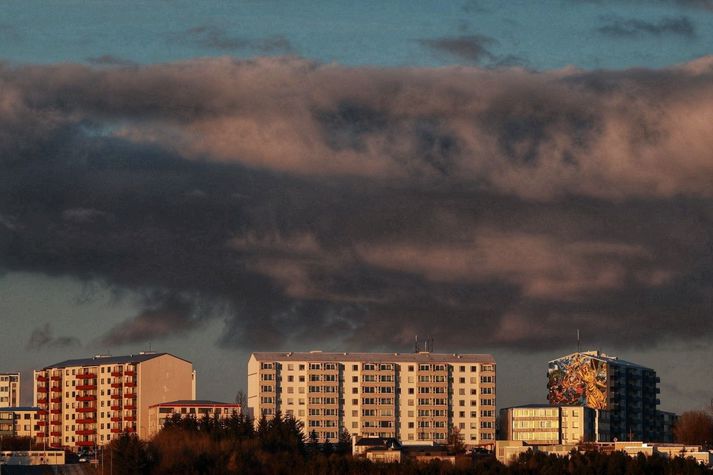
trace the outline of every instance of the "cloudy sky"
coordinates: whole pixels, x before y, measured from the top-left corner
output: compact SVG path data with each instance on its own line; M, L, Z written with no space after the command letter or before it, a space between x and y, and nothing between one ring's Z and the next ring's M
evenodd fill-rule
M576 349L576 330L581 330L583 345L656 368L662 380L662 408L677 411L705 406L712 396L713 318L713 0L546 0L439 2L389 1L165 2L4 2L0 7L0 363L0 370L28 370L68 358L104 353L124 354L152 348L192 359L199 371L199 397L229 401L245 383L246 358L254 350L412 351L414 335L433 336L437 352L493 352L499 364L498 406L544 401L546 361Z

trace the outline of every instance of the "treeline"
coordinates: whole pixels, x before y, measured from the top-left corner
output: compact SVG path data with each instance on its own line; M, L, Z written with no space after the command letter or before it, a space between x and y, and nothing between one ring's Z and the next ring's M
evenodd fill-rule
M207 418L170 419L165 426L152 440L145 442L127 433L116 440L100 454L99 473L118 475L162 475L303 474L307 475L376 474L440 475L451 474L518 475L535 474L610 475L679 475L711 474L693 460L641 456L631 458L622 453L607 454L594 452L583 454L574 453L567 457L559 457L530 452L523 454L510 466L501 465L491 456L480 456L466 467L455 467L446 462L419 463L408 461L397 464L372 463L364 459L351 457L351 443L347 433L343 433L339 443L333 444L317 441L314 432L306 438L301 423L292 418L278 416L271 420L260 419L256 428L252 419L237 414L226 420Z

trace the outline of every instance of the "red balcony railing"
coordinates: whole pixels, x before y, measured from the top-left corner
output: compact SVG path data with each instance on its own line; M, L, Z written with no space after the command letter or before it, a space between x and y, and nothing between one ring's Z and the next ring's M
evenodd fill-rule
M36 435L36 437L42 438L45 437L45 433L41 432L37 432Z
M81 374L77 374L76 377L78 379L85 379L83 380L90 379L95 379L97 378L97 374L91 373L79 373Z
M51 425L56 426L60 426L62 425L62 421L60 420L51 420L50 423Z
M76 411L80 413L89 413L96 412L96 408L94 407L81 407L76 409Z
M43 399L38 399L37 402L39 404L46 404L48 403L48 399L46 398L41 398Z
M130 433L134 433L136 432L136 428L134 427L127 427L125 430L125 432Z
M47 415L48 413L49 412L45 409L42 409L38 410L38 412L40 415Z
M120 394L112 394L110 397L115 400L123 398L122 397L122 395Z
M133 370L128 370L124 372L125 377L126 376L133 376L135 375L135 371Z
M124 406L125 411L126 410L132 410L132 411L136 409L136 406L132 404L128 404Z
M96 395L82 395L84 396L79 396L76 398L78 402L79 401L84 401L82 402L88 401L92 401L96 400Z
M96 433L96 429L81 429L74 432L78 435L82 435L84 436L89 435L93 435Z
M78 441L76 442L76 446L83 447L94 446L95 444L95 442L94 441L90 441L86 440L88 441Z
M52 431L54 432L50 432L50 436L55 437L61 437L62 433L63 432L56 431Z
M44 382L48 381L48 380L47 376L43 375L38 375L36 379L37 379L38 382Z
M57 393L57 392L60 393L62 392L62 390L61 386L52 386L51 389L51 391Z
M47 421L41 420L39 421L37 421L37 425L41 426L45 426L47 425Z
M112 417L111 420L113 422L121 422L122 418L120 417L114 416L116 417Z
M111 430L112 433L118 433L122 432L122 429L119 427L112 427Z
M94 424L98 421L94 418L84 418L82 419L78 419L76 420L77 424Z
M53 403L60 403L62 402L62 398L60 397L54 397L49 400Z
M50 377L51 381L55 381L56 382L61 381L62 377L58 375L54 375Z
M45 386L38 387L40 386L37 387L37 392L42 393L46 393L48 392L48 388Z
M136 383L132 381L128 381L124 383L125 388L126 387L136 387Z
M137 395L136 393L125 393L124 396L125 398L130 399L134 399L138 396Z
M126 421L134 422L137 419L133 416L125 416L124 419Z
M84 384L76 387L77 390L83 391L92 390L96 390L96 385L94 384Z
M61 414L61 409L51 409L50 412L52 414Z
M112 383L111 386L113 388L119 388L123 385L122 384L121 382L114 382L116 383Z
M116 411L118 411L122 409L121 405L112 405L111 408L111 410Z

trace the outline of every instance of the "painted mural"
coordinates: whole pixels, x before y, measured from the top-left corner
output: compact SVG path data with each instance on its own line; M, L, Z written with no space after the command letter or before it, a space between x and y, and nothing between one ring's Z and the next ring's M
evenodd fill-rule
M570 405L585 406L595 409L607 409L607 395L608 373L607 363L582 354L575 354L550 362L548 370L548 399L551 405Z

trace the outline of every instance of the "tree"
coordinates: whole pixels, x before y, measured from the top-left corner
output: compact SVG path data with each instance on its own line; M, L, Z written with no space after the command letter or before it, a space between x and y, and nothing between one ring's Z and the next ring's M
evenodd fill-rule
M235 403L240 405L241 409L241 413L245 413L247 406L248 401L247 394L241 389L237 391L235 398Z
M465 452L465 447L462 434L460 432L459 428L454 427L451 432L448 439L448 447L449 453L456 454L461 454Z
M713 443L713 416L704 411L687 411L680 415L673 428L675 440L680 443L701 445L708 446Z

